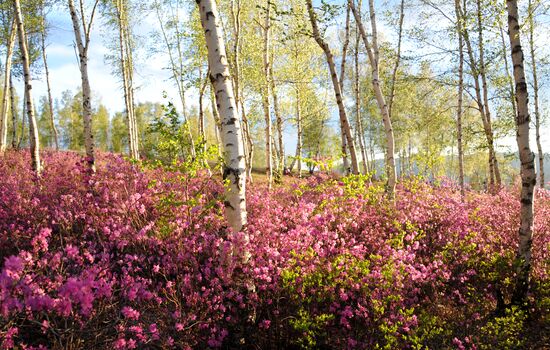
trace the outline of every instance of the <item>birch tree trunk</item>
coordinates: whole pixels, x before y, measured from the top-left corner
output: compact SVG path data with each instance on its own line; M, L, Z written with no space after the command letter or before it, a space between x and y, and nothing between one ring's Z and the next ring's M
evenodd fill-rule
M10 89L10 94L12 118L12 148L15 149L17 148L17 107L15 103L15 89L13 84L13 80L11 75L11 73L9 77Z
M269 98L270 94L270 82L269 84L270 70L269 54L270 46L270 10L271 6L269 0L268 0L266 8L264 27L263 26L264 33L263 42L264 46L263 51L263 57L264 73L265 79L262 94L262 103L266 125L265 128L265 148L266 165L265 169L268 180L268 185L271 189L272 181L272 156L273 152L272 147L272 126L270 112L270 102Z
M40 144L39 142L37 125L35 117L32 95L31 75L30 68L30 61L28 51L26 34L19 0L14 0L14 9L19 40L19 45L21 53L24 74L25 88L26 106L29 125L29 138L32 169L39 177L41 173L41 167L39 150Z
M489 145L489 149L490 163L493 169L494 175L494 181L497 189L501 187L501 179L496 152L494 146L494 135L492 129L491 115L488 98L488 93L486 67L484 56L485 56L483 33L482 11L481 6L481 0L476 0L477 10L478 30L479 62L480 68L479 72L482 80L483 97L485 109L485 116L487 127L487 137Z
M199 90L199 134L202 140L201 141L203 145L202 148L203 153L206 149L206 139L205 124L204 105L203 101L207 85L208 85L208 76L209 72L207 71L203 82ZM199 67L199 79L202 80L202 69L203 68Z
M338 106L340 121L342 128L342 133L345 133L347 143L350 153L352 172L354 174L359 174L359 171L356 153L352 135L342 98L339 79L336 70L333 55L327 43L321 37L317 23L317 17L314 11L311 0L306 0L306 3L309 16L313 31L313 35L316 41L323 51L324 51L329 68L336 100Z
M342 54L340 72L340 77L339 84L341 93L343 93L344 87L345 71L347 55L347 51L349 43L350 29L350 10L348 5L346 8L346 21L345 28L344 41L342 50ZM343 164L344 174L348 176L351 172L347 155L347 149L348 149L345 132L343 132L344 128L342 121L340 119L341 135L341 148Z
M21 125L21 129L17 144L17 150L21 149L25 135L26 120L25 116L27 109L26 102L27 98L27 94L25 92L23 96L22 112Z
M241 0L237 0L235 1L231 1L230 8L231 19L233 34L233 58L234 62L233 67L233 76L236 104L240 111L243 124L243 145L245 153L245 160L247 171L247 178L253 183L252 172L252 162L254 151L254 144L250 133L250 129L245 109L242 87L240 86L241 76L240 62L241 42Z
M535 24L533 11L534 11L532 0L529 0L528 6L529 32L529 42L531 61L533 81L534 104L535 114L535 126L539 173L538 180L540 187L545 188L544 160L544 153L542 149L540 131L540 124L539 95L539 87L537 71L537 66L534 39L534 26Z
M354 62L355 64L354 81L356 112L356 122L357 136L362 158L363 166L363 171L366 175L368 172L369 163L365 145L363 122L361 114L361 98L360 91L359 68L359 54L360 38L359 29L356 23L355 43ZM359 0L358 7L361 8L361 0ZM348 5L348 11L351 11L349 7Z
M126 114L128 134L128 149L130 158L135 159L139 159L139 151L135 117L135 111L133 97L132 74L133 70L133 66L131 58L131 47L129 31L129 25L127 15L127 4L125 0L116 0L115 7L119 34L120 64L120 70L122 77Z
M4 74L4 78L2 102L0 113L0 156L4 153L7 147L7 130L8 112L10 99L9 98L11 74L12 59L17 30L16 25L16 21L14 20L11 26L11 30L8 37L8 41L6 44L6 57Z
M133 45L131 36L130 31L130 26L128 18L128 9L126 8L124 12L124 36L125 49L127 58L127 64L126 66L127 70L128 84L129 104L131 108L132 122L132 128L134 140L134 151L135 153L134 158L139 160L139 131L137 125L137 119L135 113L134 89L133 80L134 72L133 49Z
M390 196L394 195L396 183L395 149L395 144L392 123L388 108L381 88L379 74L379 52L377 40L377 33L374 6L373 0L369 0L370 17L372 32L372 47L371 47L358 10L356 8L353 0L348 0L348 3L353 13L369 58L372 70L372 83L378 105L382 115L386 137L386 157L387 161L386 165L388 176L387 191Z
M516 117L517 141L521 166L521 177L522 181L519 241L517 257L518 261L517 268L516 284L512 299L513 304L525 306L529 285L529 278L531 266L531 253L534 212L533 208L534 192L536 181L534 154L530 148L529 139L530 119L528 107L528 94L524 68L524 58L520 38L520 28L517 1L513 0L507 0L506 4L508 15L508 31L510 40L511 54L514 70L514 75L516 98L518 112Z
M459 177L459 183L462 199L465 195L464 172L464 164L462 136L462 116L464 84L463 71L464 60L462 26L463 19L460 15L460 0L455 0L455 8L457 27L457 33L459 44L459 48L458 87L458 95L457 118L457 141L458 155Z
M517 113L517 108L515 98L514 85L513 78L510 72L510 68L508 58L508 51L505 38L504 29L499 16L499 29L501 37L502 45L502 54L504 58L506 76L508 83L508 90L510 102L512 107L513 115L514 117Z
M296 112L297 134L297 140L296 157L297 161L298 177L301 177L302 169L302 138L303 134L302 125L302 121L300 101L300 93L298 87L296 87Z
M388 105L388 111L390 118L393 117L392 110L395 94L395 87L397 75L401 58L401 49L403 28L404 16L404 8L405 0L401 0L400 9L399 25L398 34L398 41L395 66L394 64L392 75L390 89L390 93Z
M161 2L155 1L154 7L161 31L164 43L167 50L172 76L178 90L178 94L182 105L182 115L184 123L188 126L189 122L187 116L185 92L185 84L183 74L184 67L183 58L181 54L181 48L179 28L179 18L176 11L175 18L170 18L171 22L175 24L176 36L176 47L179 60L176 60L176 54L173 48L173 43L167 34L161 11ZM191 149L191 156L195 158L195 149L193 136L189 131L188 133ZM174 12L171 7L172 13Z
M59 150L58 132L56 126L55 127L54 115L53 100L51 92L51 88L49 74L49 69L47 61L46 46L45 42L46 32L45 14L42 7L42 22L41 41L41 45L42 57L45 71L45 75L47 88L48 106L50 117L50 127L51 127L54 139L55 149Z
M91 91L88 74L88 51L90 39L90 32L96 8L100 0L96 0L88 23L86 22L84 13L81 13L81 21L78 17L73 0L68 0L68 3L74 31L78 52L80 66L82 89L82 96L83 100L82 105L83 110L84 132L84 136L86 156L86 160L88 164L89 169L93 174L95 171L95 156L92 121ZM83 5L81 1L80 7L83 11Z
M474 99L480 112L485 135L487 140L487 144L489 155L489 162L488 160L489 168L489 186L493 189L495 181L495 175L493 159L497 159L492 155L495 153L494 148L493 134L492 129L486 114L487 107L484 103L481 90L480 77L480 68L477 66L470 38L469 32L466 26L462 26L463 39L468 53L470 70L474 83L475 97ZM464 23L466 18L466 8L459 8L460 16Z
M281 175L283 174L285 166L285 154L283 138L283 121L279 105L274 76L273 69L273 51L272 56L270 71L270 76L271 90L273 102L274 111L276 120L277 136L277 140L279 153L279 160L278 169Z
M199 10L202 25L205 35L210 71L210 78L215 91L217 108L221 118L222 140L224 147L224 165L223 178L228 180L229 184L226 188L225 214L229 224L235 233L242 230L246 224L247 217L245 192L246 180L246 174L241 126L235 101L221 25L215 1L211 0L196 0Z

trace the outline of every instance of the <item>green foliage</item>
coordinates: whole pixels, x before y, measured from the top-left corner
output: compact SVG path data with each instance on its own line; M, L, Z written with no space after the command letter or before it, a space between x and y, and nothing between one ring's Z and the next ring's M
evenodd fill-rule
M522 334L524 334L524 328L527 318L527 314L522 310L514 306L505 310L505 315L503 316L496 317L488 322L481 330L479 349L484 350L494 349L511 350L524 348L524 344Z
M298 312L297 317L290 320L289 323L301 336L293 341L302 349L315 349L318 345L318 340L321 335L323 335L323 329L326 325L326 324L334 319L334 314L323 314L316 316L312 315L304 309L300 309Z
M163 108L165 113L162 115L157 115L153 116L153 120L148 129L148 134L156 134L157 144L153 146L151 152L155 157L151 164L164 166L173 170L177 170L189 176L196 176L198 172L203 169L208 169L208 161L215 160L217 164L221 164L218 149L216 145L208 145L206 140L200 139L194 144L194 149L190 141L190 130L188 124L180 121L180 118L173 104L170 101L167 106Z

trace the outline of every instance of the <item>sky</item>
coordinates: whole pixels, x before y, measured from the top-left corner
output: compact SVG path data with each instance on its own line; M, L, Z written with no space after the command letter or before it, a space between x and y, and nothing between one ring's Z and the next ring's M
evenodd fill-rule
M81 83L74 43L74 35L70 18L67 11L63 8L56 8L49 14L50 32L47 41L47 51L53 99L59 99L65 90L77 91ZM102 104L106 106L111 115L124 109L124 102L120 79L112 74L112 68L105 60L105 55L110 53L109 40L116 40L118 34L109 32L109 28L104 25L102 17L97 16L92 29L89 53L89 72L90 82L95 99L99 98ZM167 93L169 99L181 110L181 105L175 88L169 78L169 72L164 68L168 66L168 58L160 52L156 54L142 54L136 64L135 85L137 89L135 93L135 102L168 102L163 97L163 91ZM136 29L138 35L147 37L156 28L156 18L150 15L144 15ZM35 100L46 93L46 83L43 75L34 75L33 80L33 91ZM295 148L295 132L292 126L286 123L284 139L287 152L293 152ZM550 127L546 124L542 131L542 137L543 149L550 150ZM378 23L380 32L390 38L394 35L383 19L379 18ZM498 141L504 148L514 151L516 146L513 136ZM193 92L188 92L187 97L188 105L198 105L195 101ZM333 108L331 125L337 128L337 110ZM23 81L16 82L19 95L23 94ZM542 100L549 101L548 88L542 92ZM336 28L344 28L343 18L338 18ZM336 29L328 34L337 41ZM404 47L405 52L414 50L414 47ZM533 135L532 140L532 148L536 150Z

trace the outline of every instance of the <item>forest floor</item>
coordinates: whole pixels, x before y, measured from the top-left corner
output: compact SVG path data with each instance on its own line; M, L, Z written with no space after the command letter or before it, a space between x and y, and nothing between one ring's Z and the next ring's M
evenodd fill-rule
M396 200L387 199L381 186L362 176L336 178L321 173L302 179L285 176L282 184L267 188L265 174L254 174L254 183L247 187L248 224L246 233L230 234L223 216L223 185L217 175L209 176L206 171L155 167L133 164L114 154L99 154L96 173L91 176L79 154L43 152L44 170L40 178L31 177L29 153L9 151L0 162L0 349L105 349L165 348L188 349L224 348L232 349L550 349L550 191L536 191L531 287L527 308L509 307L515 276L514 265L519 219L518 185L490 194L468 191L463 201L456 184L443 179L431 185L419 179L403 180L397 187ZM506 307L496 310L501 295Z

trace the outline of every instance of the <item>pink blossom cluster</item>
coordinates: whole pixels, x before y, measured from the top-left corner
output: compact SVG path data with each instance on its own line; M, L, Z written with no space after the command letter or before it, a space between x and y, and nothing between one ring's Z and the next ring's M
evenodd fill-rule
M452 182L433 185L414 180L400 184L395 201L388 200L377 185L363 186L322 176L315 176L271 189L255 184L248 187L248 243L241 234L231 235L223 216L223 185L220 179L205 172L193 177L181 172L131 164L118 155L100 154L96 174L90 176L81 157L72 153L43 153L45 167L41 179L32 178L27 153L9 151L0 162L0 349L91 348L139 349L144 348L312 348L355 349L446 348L475 349L489 341L482 334L493 319L499 294L508 302L512 293L519 213L518 188L505 189L494 195L468 192L464 202ZM533 320L523 331L545 329L550 321L550 191L537 191L530 313ZM235 245L249 252L248 260L230 253Z

